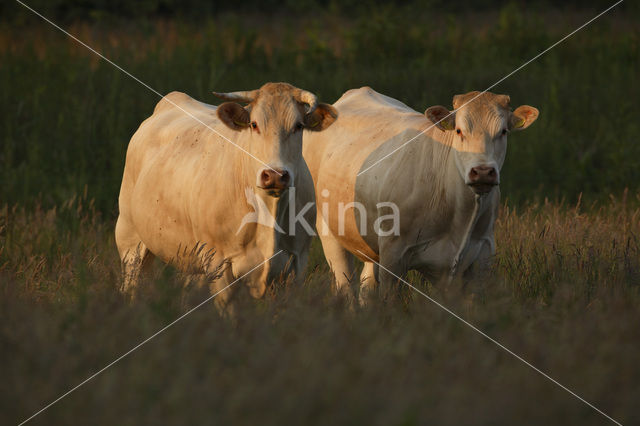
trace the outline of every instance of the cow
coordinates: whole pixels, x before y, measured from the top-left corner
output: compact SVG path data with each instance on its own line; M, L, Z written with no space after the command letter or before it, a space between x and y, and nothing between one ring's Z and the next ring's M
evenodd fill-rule
M352 254L364 262L360 280L360 302L365 303L367 294L380 282L385 287L394 283L412 269L417 270L434 283L459 277L475 263L486 264L495 252L494 227L500 199L500 171L505 159L508 133L528 127L538 118L538 109L524 105L511 112L509 96L483 92L471 92L453 97L453 112L442 106L431 106L422 115L399 101L379 93L368 87L347 91L334 105L340 115L340 121L324 133L305 132L303 154L313 178L318 209L317 226L325 256L334 274L337 290L349 293L348 284L352 276Z
M119 198L119 214L114 234L123 269L123 291L131 295L143 272L155 257L193 275L218 278L207 283L211 292L218 292L242 276L253 298L262 297L268 284L274 277L292 272L299 280L306 265L311 235L303 229L306 221L315 222L315 209L308 209L291 227L289 211L295 207L314 203L313 182L302 156L302 129L318 132L328 128L338 117L333 106L318 102L314 94L285 83L267 83L257 90L214 94L226 101L217 107L200 102L183 93L173 92L165 96L156 106L152 115L141 124L129 143ZM217 298L223 307L233 291L226 291ZM259 219L263 217L273 218L273 224Z

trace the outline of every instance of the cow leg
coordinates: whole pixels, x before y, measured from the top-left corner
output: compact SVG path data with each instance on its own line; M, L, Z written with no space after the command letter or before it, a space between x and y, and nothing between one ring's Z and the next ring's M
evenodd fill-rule
M116 228L115 237L121 261L123 282L121 289L122 292L128 295L133 299L135 295L134 290L140 282L141 274L148 273L155 257L148 249L131 226L120 216L116 224Z
M136 247L131 249L122 257L121 257L123 280L122 292L129 295L133 301L135 297L135 290L143 276L149 276L155 257L141 241L140 241Z
M481 242L482 246L473 265L476 265L476 269L475 274L487 274L491 269L492 265L493 257L495 253L495 247L492 240L485 239Z
M408 270L406 262L402 255L404 245L399 241L392 241L386 240L381 242L380 247L380 264L378 272L378 279L382 290L387 293L394 289L398 291L393 292L399 295L405 284L400 281L406 277Z
M294 274L295 272L294 281L297 285L301 285L303 283L305 272L308 262L308 249L300 253L296 254L294 259L295 265Z
M325 257L334 275L335 279L336 290L338 294L343 294L350 295L350 281L353 277L353 260L352 256L348 251L344 249L332 233L328 229L320 215L318 216L317 225Z
M404 285L398 277L403 279L406 274L406 268L402 267L402 262L398 261L392 262L385 262L381 257L381 266L379 272L380 286L386 291L395 288L399 289Z
M377 283L375 275L375 264L372 262L364 262L364 265L360 277L359 303L362 306L366 305L367 301L371 296L377 286Z
M216 268L207 273L209 290L211 296L215 296L214 303L220 313L228 318L233 319L235 315L235 309L233 301L234 297L242 288L244 282L235 282L237 278L234 276L231 264L230 262L226 262L221 265L222 271ZM215 278L212 276L218 276Z
M482 240L476 244L480 244L480 247L473 263L471 263L461 275L462 284L464 289L470 288L472 296L480 293L483 287L483 283L491 272L493 255L495 250L490 240Z
M236 287L240 288L241 284L237 283L230 287L227 286L235 281L229 265L224 265L222 270L215 268L205 268L203 272L196 272L185 275L181 300L181 305L183 309L191 309L207 300L212 301L217 310L224 315L228 314L232 309L230 303L237 289Z

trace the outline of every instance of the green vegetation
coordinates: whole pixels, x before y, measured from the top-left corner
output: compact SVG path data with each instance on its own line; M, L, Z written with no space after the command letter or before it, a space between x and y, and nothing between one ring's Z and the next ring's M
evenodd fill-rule
M201 308L35 419L34 424L492 424L604 424L606 419L416 293L385 289L369 307L350 309L330 292L330 276L318 243L314 245L305 285L276 283L263 300L239 300L235 321L221 317L211 304ZM625 4L492 89L510 95L514 106L526 103L540 108L541 116L528 131L512 135L501 187L505 199L496 230L498 252L491 273L463 286L435 287L412 276L415 285L625 425L640 423L637 405L640 395L640 189L638 9ZM172 268L155 265L154 275L142 284L137 302L128 304L118 291L120 267L112 235L119 187L128 140L160 98L53 28L28 15L9 11L14 20L0 23L0 232L0 424L17 424L179 316L207 295L183 292L181 276ZM355 2L331 2L326 10L309 0L306 12L287 1L286 13L275 16L228 11L191 20L159 20L176 2L144 1L137 6L150 11L147 17L124 21L114 18L104 1L75 2L70 15L93 20L68 24L69 31L163 94L178 89L206 102L218 102L209 92L253 89L268 81L286 81L317 93L323 101L333 102L349 88L368 85L421 111L434 104L450 105L453 94L486 88L593 16L596 10L566 12L508 4L500 9L464 14L434 9L432 2L357 7ZM67 1L55 0L50 11L58 17Z
M209 92L253 89L268 81L286 81L315 92L325 101L334 102L346 89L368 85L421 111L434 104L451 105L452 95L472 90L483 90L587 20L587 11L567 16L559 12L525 13L512 4L495 13L456 16L383 5L351 20L330 15L262 19L258 16L228 14L199 23L131 21L117 26L78 24L69 27L70 31L159 92L183 91L203 101L218 103ZM83 191L85 184L101 212L114 215L127 144L140 122L150 115L159 97L46 23L38 21L22 26L4 25L0 30L0 90L1 102L0 199L9 205L32 202L37 194L46 206L56 205ZM537 123L525 133L513 135L502 179L504 196L514 202L543 198L576 200L581 192L587 199L601 199L628 188L635 193L639 187L640 146L638 142L640 106L638 30L633 17L617 12L597 21L496 87L496 92L509 94L515 106L525 103L536 106L542 113Z

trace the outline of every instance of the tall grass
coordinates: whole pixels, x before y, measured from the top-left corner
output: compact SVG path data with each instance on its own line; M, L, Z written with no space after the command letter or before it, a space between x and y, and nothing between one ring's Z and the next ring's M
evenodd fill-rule
M318 245L314 245L305 285L298 287L286 282L276 284L261 301L238 299L236 320L222 318L212 304L204 306L36 418L34 424L192 424L196 423L245 424L470 424L603 424L604 418L416 293L405 292L402 300L385 297L385 291L366 308L352 310L330 293L330 277ZM414 276L414 284L624 424L638 423L640 332L640 197L628 196L600 204L582 206L544 202L517 208L503 206L496 230L498 251L491 274L464 286L434 287ZM186 311L182 303L182 281L171 268L156 265L153 279L144 283L143 296L131 305L118 292L120 267L112 236L113 223L104 220L83 195L54 208L4 208L0 214L0 307L1 423L10 424L22 420ZM206 295L192 295L192 304Z
M163 94L178 89L206 102L218 103L209 91L252 89L268 81L287 81L317 93L322 100L332 102L350 88L368 85L421 111L434 104L450 105L453 94L486 88L587 20L592 12L568 13L551 10L523 10L513 3L494 13L447 15L415 4L402 7L381 5L353 17L329 15L271 16L226 14L195 24L173 21L138 20L112 24L75 24L68 30ZM0 26L0 141L0 199L8 203L29 203L39 194L44 205L53 206L82 191L86 184L103 214L114 214L127 143L141 121L151 114L158 97L52 27L38 20ZM538 107L542 114L533 128L513 136L503 174L503 193L515 204L536 198L576 200L581 192L588 199L602 199L627 187L636 193L640 163L638 136L638 30L635 8L611 12L496 87L493 91L510 94L514 106L526 103Z

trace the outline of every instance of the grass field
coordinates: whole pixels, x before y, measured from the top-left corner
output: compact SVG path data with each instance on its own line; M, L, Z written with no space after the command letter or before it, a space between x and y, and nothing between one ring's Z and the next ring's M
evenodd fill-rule
M351 309L331 292L329 272L316 240L304 286L278 282L261 301L239 300L236 319L223 318L211 304L202 307L34 419L32 424L370 424L374 425L461 424L607 424L607 419L415 292L384 289L369 307ZM497 253L491 273L469 283L437 288L411 274L416 286L623 424L640 424L640 189L638 8L625 4L493 89L510 95L514 105L529 104L541 109L538 123L511 139L501 187L505 200L496 227ZM181 315L206 294L184 294L179 273L158 263L135 303L128 304L119 293L120 267L113 237L117 197L128 140L159 98L44 23L28 19L0 23L0 310L0 425L19 423ZM334 102L345 90L367 84L421 111L434 104L450 105L453 94L484 89L595 15L595 10L543 10L512 3L500 9L468 14L383 5L354 15L325 13L269 17L228 13L196 22L148 19L69 23L69 30L160 92L180 90L206 102L217 102L208 92L258 88L265 81L286 81L315 92L325 101Z
M351 18L326 15L279 16L264 20L258 15L227 14L195 24L182 22L142 20L90 25L81 23L67 26L71 32L162 94L180 89L203 102L219 102L210 92L254 89L269 81L285 81L317 93L324 102L334 102L348 89L368 85L421 111L438 104L450 107L453 95L473 90L483 90L597 14L590 10L568 13L560 11L536 12L513 4L497 11L462 16L406 7L381 6ZM29 20L25 24L0 24L0 137L3 142L0 152L0 201L32 204L38 193L44 205L54 206L83 191L86 184L100 211L114 217L127 143L141 122L150 115L159 97L46 23ZM634 193L638 188L637 172L640 168L639 116L640 83L636 73L640 69L638 15L633 6L621 5L622 9L609 13L497 86L494 92L510 94L513 105L530 104L542 111L536 125L512 138L502 177L502 194L513 202L564 198L574 203L581 192L586 199L603 199L628 187Z
M401 300L384 293L369 307L352 311L330 293L330 277L319 247L315 247L304 286L277 284L262 301L240 301L236 322L221 318L214 307L207 304L35 419L34 424L384 424L605 424L604 418L413 291L404 293ZM413 282L427 293L625 425L638 423L640 332L640 198L636 196L584 208L551 204L533 205L519 210L503 207L497 229L498 251L493 272L481 281L437 289L413 276ZM0 260L1 359L3 381L0 385L2 424L11 424L25 418L179 316L188 307L181 305L181 280L172 269L156 265L155 278L144 284L137 302L129 306L118 291L120 267L112 235L113 223L104 220L82 197L54 209L4 209L0 215L3 243ZM205 295L193 295L192 300L204 300Z

